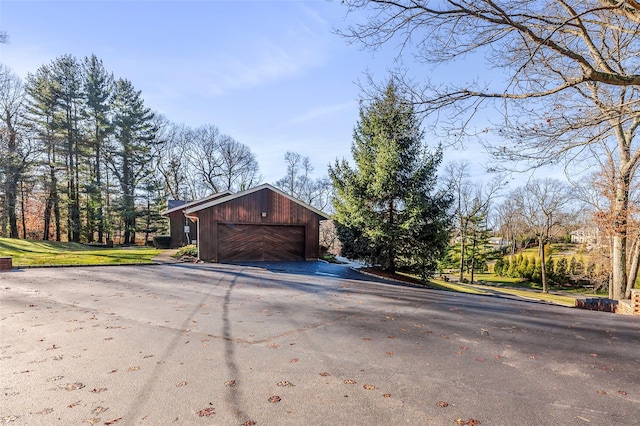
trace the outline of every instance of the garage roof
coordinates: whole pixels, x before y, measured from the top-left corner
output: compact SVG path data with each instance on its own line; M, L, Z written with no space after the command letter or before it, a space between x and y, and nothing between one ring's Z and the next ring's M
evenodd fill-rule
M307 209L312 211L322 218L325 219L330 219L329 215L289 195L269 184L263 184L247 190L213 199L211 201L190 207L185 210L185 214L191 214L207 208L222 204L235 199L266 189L273 191L297 204L298 204Z
M226 190L221 192L212 194L204 198L190 202L181 204L180 205L166 210L159 213L164 216L176 211L184 210L187 208L206 202L206 201L232 194L231 190Z

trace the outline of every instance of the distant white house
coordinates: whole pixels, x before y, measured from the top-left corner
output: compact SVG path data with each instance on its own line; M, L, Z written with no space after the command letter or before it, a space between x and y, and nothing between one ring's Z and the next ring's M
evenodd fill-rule
M600 241L600 229L595 226L590 227L584 227L576 230L570 233L572 243L581 244L586 244L590 246L594 245L598 245Z
M501 237L491 237L488 239L488 243L491 245L502 247L506 246L508 245L508 241L505 239Z

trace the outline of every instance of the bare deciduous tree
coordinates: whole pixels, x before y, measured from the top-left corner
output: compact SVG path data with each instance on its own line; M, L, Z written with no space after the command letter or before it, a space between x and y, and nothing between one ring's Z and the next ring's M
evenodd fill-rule
M4 235L8 219L9 233L10 238L18 238L17 205L18 187L31 162L34 149L30 142L24 122L25 104L25 91L21 79L8 68L0 63L0 183L2 187L2 195L3 205L1 209L2 213L0 235Z
M544 247L555 230L560 229L560 225L568 218L567 209L570 199L568 186L559 181L547 178L542 180L536 179L532 180L525 186L515 190L510 197L514 202L521 215L521 219L527 224L538 241L539 253L541 260L541 275L544 294L548 292L545 253Z
M247 146L236 141L231 137L221 133L217 127L212 125L205 125L194 130L189 134L190 142L188 157L191 165L194 169L196 186L199 197L206 196L205 192L220 192L226 190L236 191L249 188L256 185L260 182L259 167L254 155Z
M152 147L156 170L160 173L166 191L170 197L176 200L185 199L195 199L197 196L190 191L190 178L189 170L190 166L188 161L189 139L190 130L185 126L172 123L163 116L158 114L155 118L158 131L156 134L156 142Z
M314 170L309 157L293 152L287 152L284 157L287 170L286 175L274 184L292 196L320 210L324 210L330 203L332 192L332 185L330 181L326 176L320 178L314 179L312 175Z

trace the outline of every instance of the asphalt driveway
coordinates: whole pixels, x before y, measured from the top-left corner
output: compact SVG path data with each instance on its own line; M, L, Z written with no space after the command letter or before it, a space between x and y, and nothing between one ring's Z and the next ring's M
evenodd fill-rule
M163 425L175 424L254 425L384 425L407 424L436 425L474 424L491 425L640 425L640 318L571 309L543 304L422 289L376 281L341 266L314 262L241 265L203 264L170 264L147 266L30 269L0 274L0 424L31 425L72 424Z

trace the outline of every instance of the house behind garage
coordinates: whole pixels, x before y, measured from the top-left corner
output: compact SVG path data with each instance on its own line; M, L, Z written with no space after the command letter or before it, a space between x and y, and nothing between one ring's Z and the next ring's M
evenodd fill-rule
M220 262L224 261L273 260L310 260L320 258L319 231L320 221L330 219L326 214L296 199L268 184L264 184L242 192L214 197L204 201L195 202L181 210L184 216L196 224L199 259L207 261Z

